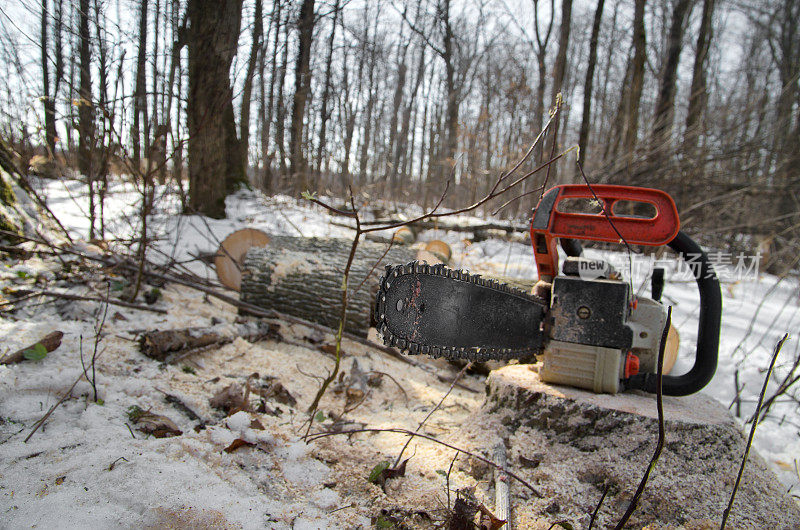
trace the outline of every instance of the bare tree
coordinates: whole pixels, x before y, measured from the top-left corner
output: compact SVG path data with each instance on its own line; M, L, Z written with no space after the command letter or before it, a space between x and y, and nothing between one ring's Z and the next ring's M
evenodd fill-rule
M588 147L587 145L591 122L591 107L593 92L593 84L597 55L597 46L599 33L604 5L604 0L598 0L597 6L593 22L589 48L588 64L585 79L582 118L578 142L581 162L585 164Z
M139 39L133 103L133 116L131 134L133 146L133 156L135 161L140 162L142 155L142 123L147 131L148 123L146 88L146 62L148 17L148 0L142 0L140 4L139 23ZM145 132L145 138L150 136Z
M322 166L323 158L328 156L325 151L327 136L327 124L330 118L329 102L331 94L334 45L340 10L340 0L335 0L333 8L333 18L331 30L328 39L328 44L327 55L325 63L324 86L322 97L320 115L320 128L318 136L318 143L315 172L319 174Z
M298 49L295 67L295 90L293 102L290 132L290 168L295 190L299 192L308 189L309 185L307 162L303 147L303 140L305 105L310 93L311 79L310 61L314 27L315 23L314 0L303 0L300 9L297 22L298 32Z
M263 4L262 0L255 0L254 20L251 47L242 93L240 120L240 134L242 165L246 169L248 166L249 141L250 133L250 110L252 93L256 67L261 49L261 43L263 31Z

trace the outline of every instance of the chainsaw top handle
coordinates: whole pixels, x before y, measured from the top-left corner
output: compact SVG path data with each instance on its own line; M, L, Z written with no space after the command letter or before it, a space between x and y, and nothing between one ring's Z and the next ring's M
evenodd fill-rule
M590 187L586 185L562 185L553 187L544 194L535 211L531 224L531 235L539 277L544 280L552 279L558 272L558 255L556 249L556 238L604 241L653 246L662 246L673 240L680 227L677 209L671 197L661 190L626 186L597 184ZM619 210L633 210L632 206L638 203L646 205L648 212L642 215ZM585 202L597 200L600 204L592 205L600 211L588 213ZM575 204L585 206L575 211Z

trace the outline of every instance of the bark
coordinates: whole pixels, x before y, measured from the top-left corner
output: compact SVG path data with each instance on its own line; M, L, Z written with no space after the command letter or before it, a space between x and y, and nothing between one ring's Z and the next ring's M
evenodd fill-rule
M133 118L131 134L133 145L133 157L136 164L139 164L142 154L141 123L147 124L146 72L147 18L148 0L143 0L140 2L139 25L139 40L133 102Z
M249 140L250 134L250 108L255 71L261 47L261 43L263 31L263 0L255 0L254 24L252 38L252 42L245 80L242 93L242 97L240 119L240 134L242 165L245 169L248 167Z
M335 38L340 7L339 8L340 0L335 0L332 26L328 41L328 46L325 70L325 79L321 105L321 120L318 140L319 142L317 150L316 163L316 173L319 174L321 170L323 157L327 156L325 152L327 135L327 123L330 118L329 104L332 81L332 75L333 57Z
M673 9L667 45L667 53L659 90L658 100L655 108L652 150L664 153L669 149L674 118L674 103L677 80L677 71L681 53L686 20L693 4L693 0L678 0Z
M293 102L290 135L290 169L295 191L299 193L309 188L307 162L303 147L303 138L305 106L310 93L311 78L310 61L314 24L315 25L314 0L303 0L297 22L298 32L298 50L295 68L295 90Z
M713 36L713 16L716 0L703 0L703 10L697 39L696 50L689 100L684 139L687 148L690 153L696 148L699 135L703 133L701 126L707 102L707 73L706 69L708 54Z
M593 89L593 84L597 55L597 48L599 32L604 5L604 0L598 0L594 18L590 40L588 63L584 87L583 110L579 138L579 150L581 163L585 165L587 158L587 147L590 130L591 118L591 108Z
M190 196L189 206L192 211L221 219L225 214L225 197L241 182L246 181L234 119L232 99L233 95L229 80L231 63L236 52L241 20L242 0L226 0L213 4L197 0L190 0L187 10L190 23L188 43L189 51L189 90L187 106L187 119L189 131L189 162Z
M352 242L345 239L324 239L273 236L268 247L251 249L245 257L241 290L241 300L247 303L321 324L333 329L338 328L341 310L341 296L342 274L348 258ZM416 252L406 247L393 247L385 254L387 245L365 241L360 243L350 270L350 291L345 331L364 338L371 324L375 293L384 265L407 263L415 258Z
M624 134L624 152L629 161L636 146L639 116L639 109L643 86L646 55L646 37L644 21L645 7L646 0L635 0L635 4L633 28L634 29L633 38L634 55L631 64L631 79L629 87Z

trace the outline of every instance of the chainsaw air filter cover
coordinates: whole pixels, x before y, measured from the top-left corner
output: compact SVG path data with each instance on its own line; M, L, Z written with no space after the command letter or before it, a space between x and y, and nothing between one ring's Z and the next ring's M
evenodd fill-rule
M577 277L559 276L554 279L552 289L550 338L557 341L617 349L629 349L633 343L632 331L626 324L629 314L629 287L627 283L613 280L585 280Z

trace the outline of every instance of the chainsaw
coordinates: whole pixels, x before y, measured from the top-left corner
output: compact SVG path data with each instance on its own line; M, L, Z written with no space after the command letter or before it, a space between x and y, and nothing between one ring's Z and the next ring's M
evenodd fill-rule
M538 372L542 381L609 393L635 389L656 393L658 388L657 363L667 320L667 308L661 301L664 284L664 268L655 268L652 273L650 298L639 294L606 261L583 258L580 240L600 241L630 245L668 246L689 265L699 290L700 298L696 354L692 368L683 375L663 375L662 394L680 396L697 392L709 382L716 371L721 313L721 292L715 272L703 249L681 230L676 205L667 193L654 189L612 185L560 185L546 191L532 214L530 234L539 280L530 293L492 279L440 265L420 262L388 266L380 281L374 313L377 328L385 344L399 348L402 352L478 362L530 358L533 354L542 361ZM559 272L559 243L567 258Z

